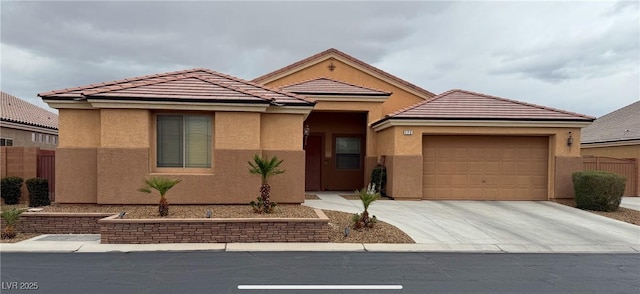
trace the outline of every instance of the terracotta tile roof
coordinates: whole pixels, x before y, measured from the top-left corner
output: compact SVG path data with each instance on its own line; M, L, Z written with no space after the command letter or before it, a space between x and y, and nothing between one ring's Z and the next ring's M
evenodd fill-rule
M329 49L306 58L277 70L256 78L252 80L253 82L260 83L272 77L280 74L309 62L334 54L345 59L350 61L387 78L414 90L426 96L431 97L435 96L435 94L404 80L366 63L334 48Z
M318 78L300 82L296 82L295 84L279 87L281 90L298 94L331 95L346 95L369 96L388 96L392 93L371 88L348 83L324 77Z
M288 105L313 105L314 103L302 96L272 89L244 80L207 69L192 69L190 70L178 71L138 77L47 92L37 94L44 99L109 99L155 101L211 102L240 103L269 103L273 102Z
M636 140L640 140L640 101L638 101L629 105L614 111L601 117L596 119L592 124L582 129L582 143L597 143L623 141Z
M54 113L27 102L14 96L4 92L1 92L1 106L0 119L4 121L41 127L58 130L58 116Z
M382 120L374 123L374 125L388 119L432 119L455 120L468 120L472 119L485 120L516 120L529 121L534 120L557 121L593 121L593 117L552 108L483 94L463 90L455 89L443 93L431 99L397 111L388 115Z

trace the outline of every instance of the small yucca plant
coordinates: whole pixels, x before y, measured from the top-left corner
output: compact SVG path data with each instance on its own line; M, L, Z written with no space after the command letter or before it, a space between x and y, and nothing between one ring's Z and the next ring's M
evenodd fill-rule
M151 193L152 189L157 191L160 195L160 199L158 208L160 217L168 216L169 212L169 207L165 195L169 190L177 184L182 181L179 179L169 179L161 177L153 177L150 179L145 179L145 187L144 187L137 190L144 193Z
M367 188L364 188L360 190L356 190L355 192L359 197L363 204L364 210L361 214L357 214L353 216L352 220L354 223L354 229L360 229L364 227L368 228L372 228L377 220L375 216L369 218L368 208L372 203L380 198L380 193L376 192L375 186L373 184L369 184Z
M270 192L271 188L267 180L272 176L284 173L284 170L279 169L280 164L284 161L275 156L269 159L267 158L263 158L256 154L253 158L253 162L249 160L248 164L250 165L249 172L252 174L260 175L262 182L260 189L261 195L256 203L254 200L250 204L253 208L255 212L260 213L264 212L267 213L271 213L276 204L270 202Z
M19 219L22 213L26 211L26 209L18 209L14 208L11 210L5 210L0 213L0 218L6 221L6 225L1 235L1 239L14 239L17 234L15 231L15 225Z

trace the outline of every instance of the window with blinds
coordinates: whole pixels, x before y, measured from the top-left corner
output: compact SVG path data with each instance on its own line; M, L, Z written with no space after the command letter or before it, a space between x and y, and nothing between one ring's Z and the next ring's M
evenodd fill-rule
M157 115L157 167L190 168L211 168L211 116L199 115Z

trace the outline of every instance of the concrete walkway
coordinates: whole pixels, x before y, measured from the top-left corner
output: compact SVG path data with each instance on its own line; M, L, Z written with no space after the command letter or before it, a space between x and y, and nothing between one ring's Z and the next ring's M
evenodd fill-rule
M620 206L626 208L640 211L640 197L623 197L621 202Z
M542 201L403 201L379 200L370 205L370 212L381 220L394 225L404 231L415 240L417 244L360 244L328 243L238 243L154 244L100 244L100 235L43 235L17 243L0 243L0 252L124 252L147 251L358 251L380 252L393 251L418 252L476 252L509 253L640 253L640 227L555 203ZM308 200L303 204L316 208L354 213L362 211L361 201L357 200L347 200L335 193L317 193L321 200ZM631 203L640 204L631 198ZM625 197L625 205L629 203Z
M640 227L548 201L400 201L378 200L369 207L370 213L406 232L418 245L394 245L385 247L407 248L411 246L436 250L456 249L481 250L493 250L497 248L506 252L640 252ZM317 193L321 200L308 200L303 204L316 208L356 213L363 210L360 200L347 200L336 193Z

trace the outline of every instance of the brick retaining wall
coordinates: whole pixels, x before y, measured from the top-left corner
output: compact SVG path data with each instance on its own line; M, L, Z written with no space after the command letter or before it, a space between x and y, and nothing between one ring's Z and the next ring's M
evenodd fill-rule
M57 213L35 212L24 212L21 216L16 225L16 231L23 233L58 234L96 234L100 233L100 227L98 221L99 220L109 216L113 216L113 213ZM2 227L6 226L4 220L2 220Z
M322 211L316 209L317 219L258 218L232 219L234 218L205 219L119 219L115 216L111 216L98 221L100 225L101 243L106 244L138 244L161 243L222 243L245 242L328 242L329 220Z

